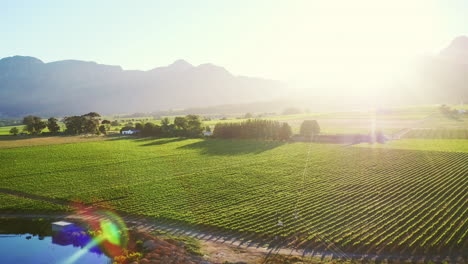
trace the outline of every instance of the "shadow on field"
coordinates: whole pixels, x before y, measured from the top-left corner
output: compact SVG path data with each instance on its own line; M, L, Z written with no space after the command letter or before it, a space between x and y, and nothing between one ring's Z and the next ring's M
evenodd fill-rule
M252 154L259 154L266 151L279 147L285 144L285 142L273 141L267 141L245 140L231 140L213 139L209 139L182 146L178 148L183 149L196 149L200 150L201 154L210 155L229 155Z
M127 140L130 139L135 139L135 136L127 135L115 134L111 134L113 135L108 135L106 136L108 141Z
M161 139L151 138L142 138L135 141L148 141L152 139L154 141L143 144L140 146L150 146L163 145L165 144L177 142L186 140L186 138L165 138ZM147 139L149 140L144 140Z

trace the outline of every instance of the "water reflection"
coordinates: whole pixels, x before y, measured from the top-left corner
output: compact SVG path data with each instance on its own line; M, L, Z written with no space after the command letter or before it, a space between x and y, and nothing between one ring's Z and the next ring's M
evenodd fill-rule
M54 232L52 236L52 243L63 246L67 246L71 245L74 247L84 248L85 246L89 245L93 238L81 227L74 225L67 227L58 232ZM103 254L99 247L95 246L88 249L88 251L101 255Z
M51 221L39 219L0 219L0 263L5 264L15 264L19 263L26 264L61 264L66 263L70 256L80 254L79 263L107 264L113 262L97 247L86 247L93 238L82 227L75 225L65 230L58 232L52 232Z

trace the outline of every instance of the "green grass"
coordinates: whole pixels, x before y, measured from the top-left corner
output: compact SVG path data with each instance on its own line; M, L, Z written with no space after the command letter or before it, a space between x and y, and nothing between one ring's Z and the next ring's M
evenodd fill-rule
M4 127L0 127L0 135L10 135L9 131L12 129L10 128L17 127L21 132L22 126L6 126Z
M401 254L418 252L425 254L461 254L467 252L468 204L468 152L465 145L457 152L442 151L438 148L428 146L437 141L426 140L426 148L413 141L394 141L411 147L383 147L379 148L345 147L338 145L231 140L167 139L120 139L83 143L0 149L1 170L0 175L0 187L48 197L76 200L117 209L132 214L153 217L158 220L193 226L201 226L209 230L231 230L239 234L253 234L253 238L271 239L277 236L282 239L296 239L309 247L324 251L325 245L332 242L342 250L354 252L388 252ZM451 142L446 149L455 148L460 142Z

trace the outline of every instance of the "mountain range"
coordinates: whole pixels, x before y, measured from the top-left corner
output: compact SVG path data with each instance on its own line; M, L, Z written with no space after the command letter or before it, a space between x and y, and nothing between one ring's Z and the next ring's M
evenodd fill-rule
M35 57L19 56L15 56L0 59L0 116L19 117L26 114L33 114L53 116L63 116L92 111L103 113L115 113L148 112L165 109L208 106L212 105L246 103L262 98L267 100L278 97L284 90L284 84L278 81L240 76L235 76L222 67L211 64L203 64L194 66L183 60L178 60L168 66L155 68L148 71L124 70L119 66L112 66L77 60L67 60L45 63Z
M21 56L15 56L0 59L0 117L20 117L27 114L33 114L58 117L94 111L105 114L147 112L172 109L203 108L219 105L243 105L255 102L275 102L274 99L285 98L288 90L283 82L265 79L233 75L222 67L211 64L192 65L184 60L178 60L168 66L155 68L148 71L124 70L119 66L104 65L93 62L74 60L67 60L45 63L35 57ZM468 103L468 37L462 36L454 39L449 46L436 55L425 57L415 69L416 82L386 90L383 97L406 103ZM320 104L321 100L315 99L304 104L312 104L311 109ZM352 101L337 98L337 102L341 104ZM271 112L271 104L267 104L268 108Z
M433 103L463 103L468 104L468 37L464 36L461 36L454 39L447 48L443 49L437 56L427 58L422 65L420 75L421 82L420 86L422 93L430 95Z

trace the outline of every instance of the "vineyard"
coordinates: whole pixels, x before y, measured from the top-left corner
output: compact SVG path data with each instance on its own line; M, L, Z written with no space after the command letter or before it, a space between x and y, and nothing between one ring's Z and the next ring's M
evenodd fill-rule
M414 129L410 131L404 135L404 138L412 138L435 139L468 139L468 129L464 129L461 128L457 129Z
M460 256L468 258L468 153L390 148L370 148L308 143L291 143L233 140L164 139L119 139L80 143L0 149L2 168L0 172L0 187L46 197L84 202L99 206L114 208L130 214L152 217L160 221L201 228L207 231L232 232L250 239L310 249L332 251L343 255L351 253ZM50 205L0 195L1 209L35 210L43 208L51 211ZM465 144L464 150L468 142L460 140L458 144ZM431 140L426 140L426 144L431 145Z
M57 205L47 202L34 200L26 198L13 196L14 195L0 193L0 212L11 212L13 213L18 211L37 212L57 212L70 210L71 209L64 206Z

